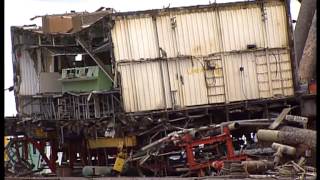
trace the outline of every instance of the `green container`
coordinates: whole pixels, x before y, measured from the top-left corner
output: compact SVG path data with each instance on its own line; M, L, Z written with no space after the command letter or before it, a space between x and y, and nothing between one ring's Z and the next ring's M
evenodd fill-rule
M62 77L60 80L62 83L62 92L81 92L102 91L107 91L111 89L112 87L112 82L101 69L97 66L89 66L87 67L83 67L73 68L63 69L62 72ZM111 72L111 65L107 65L107 70Z

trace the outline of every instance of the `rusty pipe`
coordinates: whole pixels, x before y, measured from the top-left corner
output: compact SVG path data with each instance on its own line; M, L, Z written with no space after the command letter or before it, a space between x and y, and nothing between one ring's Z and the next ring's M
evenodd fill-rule
M240 125L238 122L234 122L232 123L227 125L227 126L230 131L233 130L237 129L241 126Z
M290 146L277 143L274 143L270 146L275 150L276 150L278 151L274 154L275 158L274 156L274 161L275 165L278 165L283 154L294 155L296 154L296 148Z
M281 153L287 154L290 155L295 155L296 153L296 148L291 146L281 144L277 143L274 143L270 146L275 150L279 150L280 148Z
M264 160L252 160L250 161L242 161L241 163L246 170L249 174L259 173L263 173L270 169L273 169L274 167L274 165L272 161Z
M90 176L103 176L110 175L112 170L112 167L106 166L85 166L84 168L83 166L82 172L83 176L87 177Z
M282 143L290 145L295 145L302 144L314 149L316 148L316 132L312 130L303 129L290 127L283 127L282 129L278 130L273 130L261 129L257 131L257 136L258 140L265 141ZM289 132L288 129L292 129Z

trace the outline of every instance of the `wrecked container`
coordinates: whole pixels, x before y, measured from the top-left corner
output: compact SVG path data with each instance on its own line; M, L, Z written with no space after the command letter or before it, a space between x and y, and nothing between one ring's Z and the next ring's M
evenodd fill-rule
M286 97L294 95L288 36L289 31L287 24L289 19L286 14L285 1L267 1L262 4L266 12L261 11L259 2L252 1L178 8L168 10L140 11L132 13L116 13L112 15L115 23L111 31L114 48L114 54L122 84L122 92L125 112L133 112L188 107L192 106L268 98L278 95ZM256 48L248 49L248 45L255 44Z
M82 67L65 69L62 70L62 76L60 80L62 83L62 92L88 92L93 91L110 90L112 87L112 83L109 79L104 73L98 66L90 66L86 67ZM111 65L107 66L110 71L111 69Z

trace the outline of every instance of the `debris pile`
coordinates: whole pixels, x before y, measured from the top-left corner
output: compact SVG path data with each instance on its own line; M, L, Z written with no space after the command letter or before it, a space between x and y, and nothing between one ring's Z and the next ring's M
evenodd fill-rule
M302 179L308 176L312 177L316 177L315 167L308 165L306 156L310 156L310 151L315 150L316 144L316 131L305 129L308 118L286 114L291 110L286 107L279 116L268 121L264 119L232 121L216 125L204 126L199 128L183 129L179 131L175 131L160 139L154 141L143 147L127 161L136 162L139 167L150 170L155 173L158 169L151 162L157 161L165 156L171 159L170 155L179 155L176 159L177 164L166 164L172 168L170 173L178 173L181 177L190 176L212 176L234 178L243 178L247 177L254 178L287 177L298 178ZM248 126L248 122L265 123L263 128L257 129L254 142L241 147L240 150L235 150L234 145L241 143L241 141L234 141L233 132L237 130L245 130Z

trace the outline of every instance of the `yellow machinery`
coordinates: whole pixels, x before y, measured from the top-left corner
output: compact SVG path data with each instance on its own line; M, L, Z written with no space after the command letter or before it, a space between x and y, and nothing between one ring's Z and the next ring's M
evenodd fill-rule
M4 147L6 147L9 142L10 141L8 136L4 136ZM4 160L5 162L9 161L9 158L6 152L6 150L5 148L4 155Z

